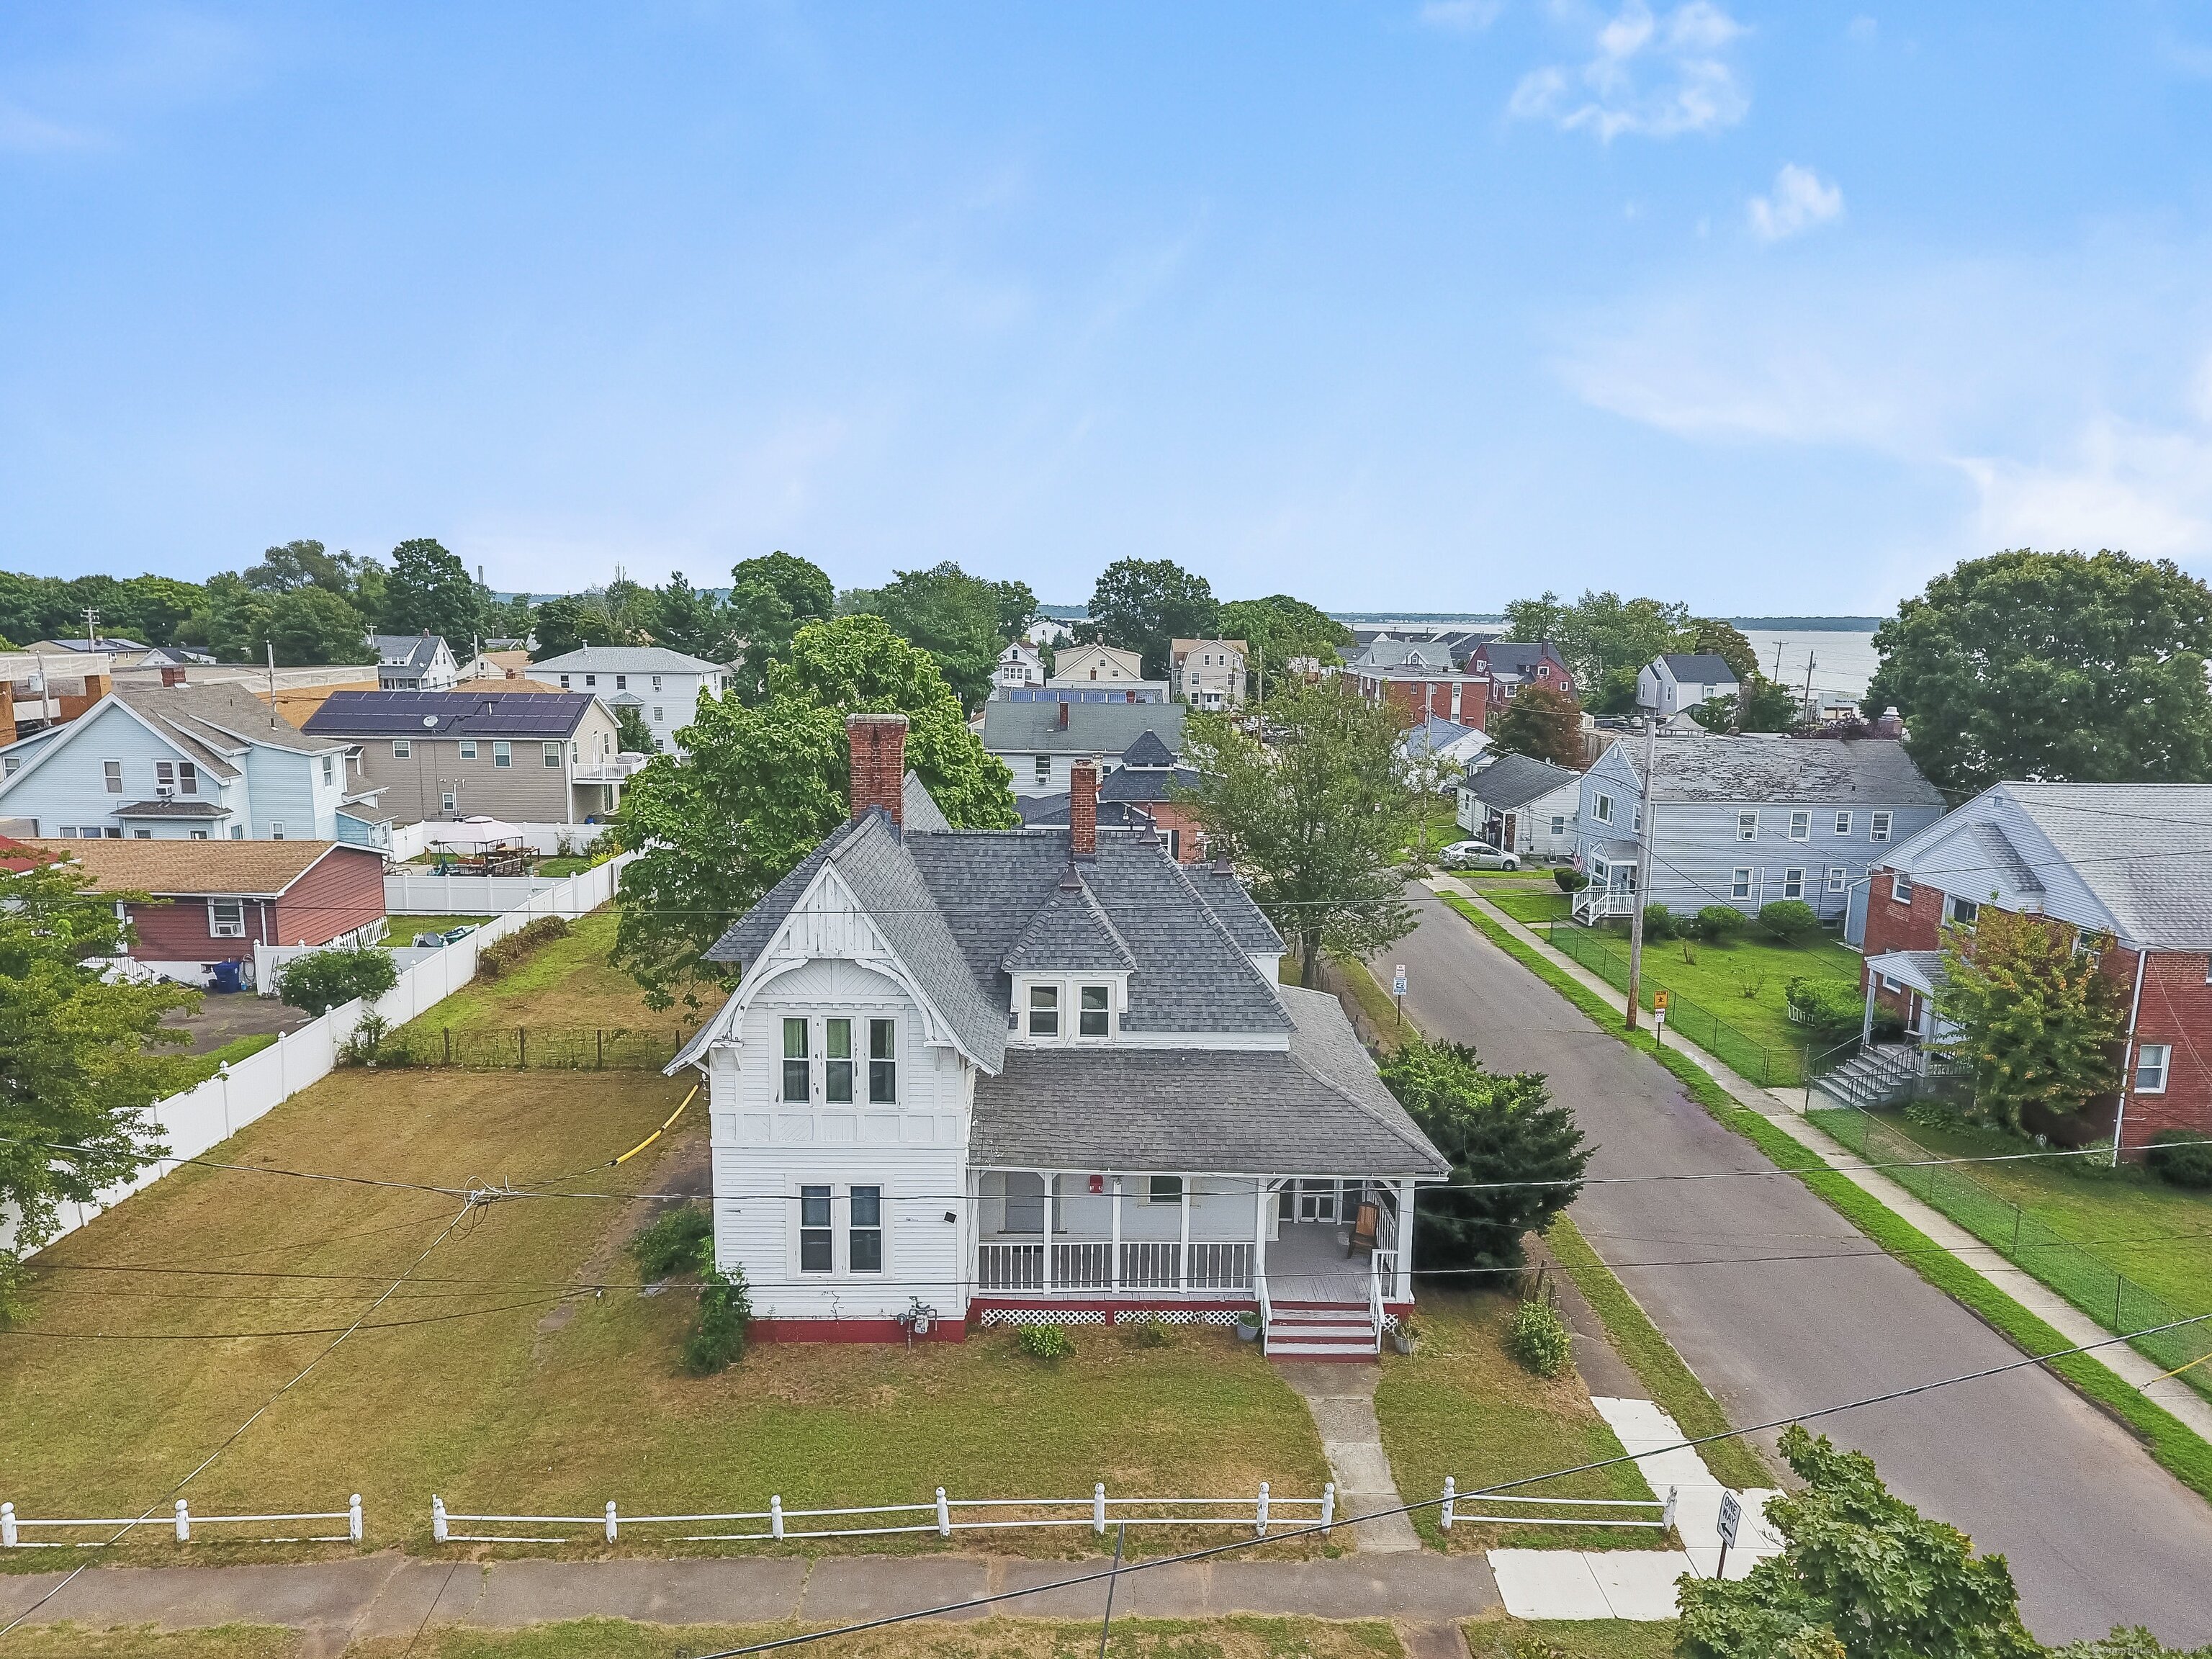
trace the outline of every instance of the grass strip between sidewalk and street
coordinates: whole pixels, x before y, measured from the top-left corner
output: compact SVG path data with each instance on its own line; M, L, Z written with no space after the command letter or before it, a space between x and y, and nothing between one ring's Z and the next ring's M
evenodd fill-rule
M1873 1241L2031 1355L2075 1346L2069 1339L1899 1217L1801 1143L1735 1100L1701 1066L1675 1048L1660 1048L1654 1057L1681 1082L1686 1092L1719 1121L1748 1140L1778 1166L1793 1174ZM2075 1354L2049 1361L2045 1367L2130 1428L2159 1463L2200 1495L2212 1500L2212 1446L2089 1354ZM1441 895L1443 901L1609 1034L1644 1052L1654 1053L1650 1042L1630 1035L1619 1012L1550 960L1457 895Z
M1561 1213L1543 1235L1554 1258L1570 1275L1601 1321L1617 1351L1686 1437L1698 1437L1726 1431L1731 1425L1722 1407L1641 1307L1590 1246L1568 1215ZM1701 1447L1700 1454L1717 1477L1733 1488L1744 1489L1774 1485L1774 1476L1753 1445L1740 1437Z

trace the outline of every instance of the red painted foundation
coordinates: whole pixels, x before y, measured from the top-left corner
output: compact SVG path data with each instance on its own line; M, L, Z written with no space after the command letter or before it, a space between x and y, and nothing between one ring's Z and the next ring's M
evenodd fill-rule
M755 1319L747 1328L752 1340L768 1342L820 1342L906 1344L908 1338L907 1328L894 1319L837 1319L832 1320ZM925 1342L963 1342L968 1334L965 1325L957 1321L938 1320L927 1334L914 1340Z

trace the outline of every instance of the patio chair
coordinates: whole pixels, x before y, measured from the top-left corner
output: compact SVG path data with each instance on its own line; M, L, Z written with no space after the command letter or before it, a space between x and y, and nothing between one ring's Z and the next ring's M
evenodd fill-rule
M1373 1201L1363 1201L1358 1206L1347 1247L1347 1258L1362 1251L1371 1255L1376 1248L1380 1207Z

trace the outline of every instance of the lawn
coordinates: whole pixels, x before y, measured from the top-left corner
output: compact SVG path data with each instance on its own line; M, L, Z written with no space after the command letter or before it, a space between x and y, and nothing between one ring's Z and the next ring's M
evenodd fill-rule
M686 1024L677 1012L656 1012L647 1007L636 981L609 960L618 922L617 911L609 906L576 920L568 935L540 948L512 971L495 980L480 978L437 1004L402 1031L451 1030L456 1033L523 1027L547 1032L622 1029L665 1033L672 1037Z
M1411 1356L1385 1355L1375 1403L1382 1435L1401 1496L1412 1502L1440 1497L1447 1474L1466 1490L1622 1455L1623 1447L1596 1412L1575 1372L1551 1381L1534 1376L1507 1356L1503 1335L1517 1303L1505 1293L1437 1290L1422 1286L1416 1314L1420 1337ZM1665 1540L1656 1530L1483 1525L1461 1521L1449 1535L1454 1551L1501 1547L1660 1548ZM1528 1496L1649 1499L1654 1496L1634 1464L1626 1463L1516 1490ZM1417 1510L1411 1518L1426 1542L1443 1544L1437 1510Z
M1054 1368L1026 1360L1006 1333L918 1346L761 1344L723 1376L695 1380L674 1364L690 1300L681 1287L647 1297L619 1246L644 1206L597 1199L514 1198L479 1209L368 1322L191 1485L190 1499L204 1514L342 1508L349 1492L364 1495L368 1546L427 1550L430 1495L459 1510L588 1515L613 1498L629 1511L763 1508L773 1492L792 1506L925 1501L940 1483L957 1496L1074 1497L1100 1480L1126 1495L1239 1494L1267 1480L1282 1496L1318 1496L1328 1473L1306 1407L1257 1352L1224 1329L1179 1329L1158 1349L1096 1328L1074 1331L1077 1354ZM38 1255L24 1328L0 1338L0 1488L25 1516L135 1515L163 1496L428 1248L457 1211L441 1194L198 1167L171 1176ZM283 1104L212 1153L220 1162L440 1185L566 1182L576 1193L652 1190L704 1167L697 1114L647 1157L608 1167L665 1119L688 1085L653 1076L345 1070ZM1092 1548L1089 1532L1000 1534L993 1547L1053 1555ZM332 1548L196 1543L197 1559L327 1556ZM117 1553L139 1562L175 1559L158 1532ZM712 1549L641 1534L619 1547L641 1553ZM52 1555L9 1551L0 1570L51 1568ZM1183 1540L1156 1528L1132 1544L1150 1553Z
M214 1076L221 1065L234 1065L276 1043L279 1034L265 1032L238 1036L204 1054L184 1058L187 1079L181 1086L191 1087Z
M1475 891L1516 920L1532 926L1568 922L1571 914L1572 896L1559 888L1546 871L1541 883L1511 877L1500 880L1478 877L1471 881Z
M1462 1627L1472 1659L1674 1659L1677 1626L1674 1620L1640 1622L1613 1620L1525 1621L1503 1617L1464 1622Z
M480 926L492 919L485 915L407 915L388 916L385 935L380 942L387 946L409 946L416 933L443 933L458 927Z

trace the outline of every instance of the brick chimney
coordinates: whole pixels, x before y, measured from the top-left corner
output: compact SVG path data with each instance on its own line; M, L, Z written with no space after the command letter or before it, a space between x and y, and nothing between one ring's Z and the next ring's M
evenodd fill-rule
M1055 729L1063 732L1068 730L1069 720L1069 702L1064 698L1058 702L1055 718Z
M1070 771L1070 856L1079 864L1097 861L1097 820L1098 772L1095 760L1074 763Z
M873 807L886 810L894 825L902 828L902 787L906 768L904 749L908 720L902 714L854 714L846 719L849 754L849 794L851 816L856 819Z
M186 668L181 665L165 665L160 669L161 684L165 687L173 687L185 684L187 680Z
M1893 705L1886 708L1882 714L1874 722L1874 730L1878 738L1896 738L1903 736L1904 724L1897 708Z

